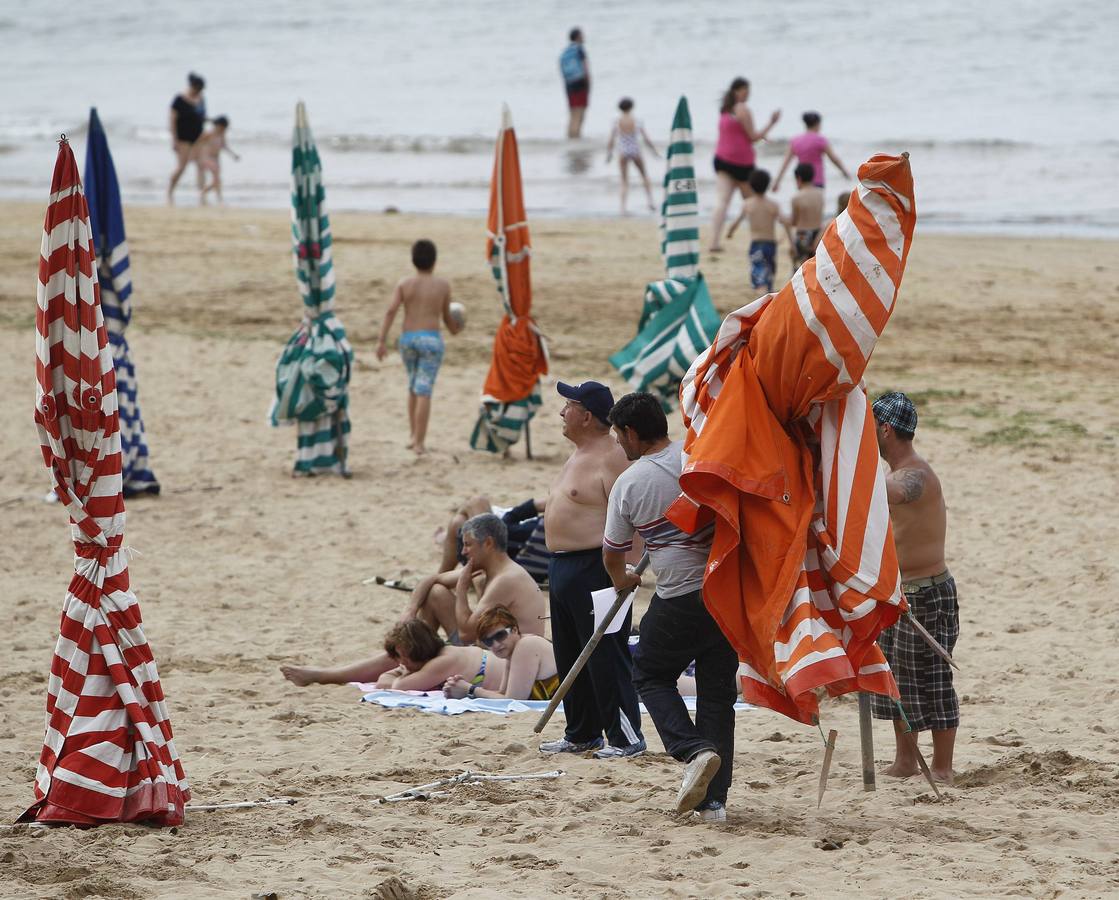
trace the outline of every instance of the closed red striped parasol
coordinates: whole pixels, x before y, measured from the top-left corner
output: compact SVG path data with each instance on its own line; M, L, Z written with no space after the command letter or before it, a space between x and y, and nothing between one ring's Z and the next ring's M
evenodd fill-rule
M63 138L55 166L41 249L36 324L37 382L35 418L45 462L52 473L54 490L69 513L75 550L75 573L66 595L48 684L46 733L35 782L36 803L23 815L25 820L82 824L142 821L158 825L181 825L189 790L177 753L154 659L144 636L139 605L129 586L126 548L122 546L125 521L116 381L101 308L87 203L71 148Z

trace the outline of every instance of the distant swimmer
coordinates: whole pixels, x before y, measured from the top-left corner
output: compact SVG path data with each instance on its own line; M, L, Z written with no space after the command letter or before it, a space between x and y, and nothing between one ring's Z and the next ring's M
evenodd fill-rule
M627 212L628 176L628 166L631 161L642 178L649 210L655 210L650 181L646 172L641 150L642 139L654 156L659 156L658 151L642 125L633 114L634 101L626 96L618 104L620 114L612 129L607 149L606 162L610 162L617 144L621 181L621 211L624 216Z
M886 481L890 515L901 572L902 588L913 616L951 654L959 636L959 613L956 584L945 563L946 508L940 482L930 465L913 448L918 413L908 395L894 391L879 397L873 404L879 449L890 469ZM878 642L890 665L901 693L901 705L913 731L907 731L898 708L887 696L871 694L875 717L893 720L896 739L896 758L885 774L907 778L920 772L916 751L920 731L932 731L933 756L930 768L935 779L952 784L954 743L960 715L951 666L932 650L910 622L904 617L880 634Z
M409 448L418 455L426 452L425 444L434 385L444 354L444 345L440 325L441 321L452 335L462 330L464 319L453 314L451 308L451 288L448 281L434 275L437 252L433 242L421 238L412 246L412 261L417 274L400 280L395 289L389 306L385 313L375 354L382 361L387 353L387 338L398 310L404 306L404 324L399 346L408 379L408 413L410 429Z
M584 44L584 37L580 28L573 28L569 34L569 43L560 56L560 69L564 82L569 108L568 138L580 138L586 109L589 104L590 81L589 66Z
M173 204L173 196L176 185L190 162L197 162L196 145L203 132L206 115L205 101L203 95L205 80L196 73L189 73L188 78L188 86L186 91L176 96L171 104L169 121L172 140L172 149L176 156L176 167L171 177L167 194L168 205ZM198 185L200 192L203 188L203 171L198 167Z
M747 104L750 92L750 83L746 78L734 78L723 97L720 109L719 132L714 161L717 185L716 205L712 220L710 252L721 252L722 231L730 203L736 188L745 200L752 194L748 183L756 161L754 143L764 140L780 117L780 110L774 110L765 128L758 130L755 126L752 114Z
M850 179L850 174L833 150L828 139L820 133L821 117L817 112L805 112L802 117L806 131L792 139L774 184L774 191L779 190L781 181L794 156L800 164L810 165L813 170L812 184L822 189L825 185L825 171L824 160L825 156L833 162L846 179Z

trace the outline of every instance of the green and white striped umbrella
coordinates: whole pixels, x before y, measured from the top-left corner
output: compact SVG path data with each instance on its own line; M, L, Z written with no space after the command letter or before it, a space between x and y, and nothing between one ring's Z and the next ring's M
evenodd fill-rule
M293 475L309 475L328 473L347 475L347 448L350 425L348 414L348 388L353 356L344 328L334 312L335 277L333 268L331 228L326 210L321 163L307 119L304 103L298 102L293 137L292 172L292 234L295 269L303 306L303 320L285 347L276 368L276 392L271 413L272 425L293 421L297 426L297 456Z
M635 390L651 392L658 396L666 410L670 410L676 401L679 383L693 361L715 339L721 320L712 303L706 284L699 270L699 221L690 114L686 98L681 97L675 113L666 159L665 194L661 209L661 251L665 266L666 279L647 285L637 335L626 347L611 356L609 361Z

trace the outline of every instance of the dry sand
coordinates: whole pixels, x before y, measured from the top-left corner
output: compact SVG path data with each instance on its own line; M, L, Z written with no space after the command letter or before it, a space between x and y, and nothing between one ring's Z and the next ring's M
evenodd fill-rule
M177 833L129 827L0 834L0 894L23 897L241 897L272 890L282 897L705 897L788 896L1100 896L1119 892L1119 683L1111 641L1119 638L1113 509L1116 494L1117 244L1109 242L917 236L898 309L867 373L870 388L911 391L923 416L917 444L941 474L950 506L949 555L961 592L959 781L938 804L922 781L880 779L876 794L861 791L856 704L850 698L824 705L823 721L841 732L824 807L814 808L822 745L817 733L765 710L741 714L728 823L717 827L677 821L669 812L680 775L645 720L651 753L624 763L565 758L559 783L463 789L452 799L379 808L375 796L465 768L522 773L556 766L538 754L531 716L450 718L365 707L351 688L294 688L276 672L281 661L347 661L375 649L404 596L360 580L428 572L438 556L430 538L452 502L480 491L508 503L545 491L565 452L551 389L532 433L537 459L502 461L466 449L499 306L484 260L482 224L464 219L335 214L338 311L358 352L352 394L354 480L291 480L295 434L265 426L276 358L299 312L283 211L133 209L128 218L137 306L131 337L154 468L166 493L130 503L127 542L142 551L131 567L196 803L290 795L297 806L193 815ZM49 486L32 421L35 284L42 206L4 205L0 219L0 394L8 427L0 438L4 592L0 604L0 810L12 821L29 802L42 733L45 680L72 557L62 510L39 500ZM534 223L536 315L552 341L555 377L617 381L605 358L632 335L644 283L660 272L652 220ZM468 331L453 340L437 386L430 456L417 460L405 449L404 384L398 360L373 361L378 322L415 236L439 243L440 267L470 311ZM705 269L723 312L749 301L742 240ZM875 735L880 766L893 752L889 727L879 723Z

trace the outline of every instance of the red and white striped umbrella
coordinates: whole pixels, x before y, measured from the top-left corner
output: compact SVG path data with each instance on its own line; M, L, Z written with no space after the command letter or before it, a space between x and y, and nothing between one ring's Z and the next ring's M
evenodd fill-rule
M144 635L139 605L129 586L126 547L122 546L125 521L117 395L113 361L102 314L88 208L71 147L63 138L55 166L41 249L36 322L37 382L35 418L45 462L52 473L54 490L69 514L75 550L75 573L66 595L48 684L46 732L35 783L36 803L23 815L25 820L85 824L142 821L158 825L181 825L189 790L176 750L155 663Z

